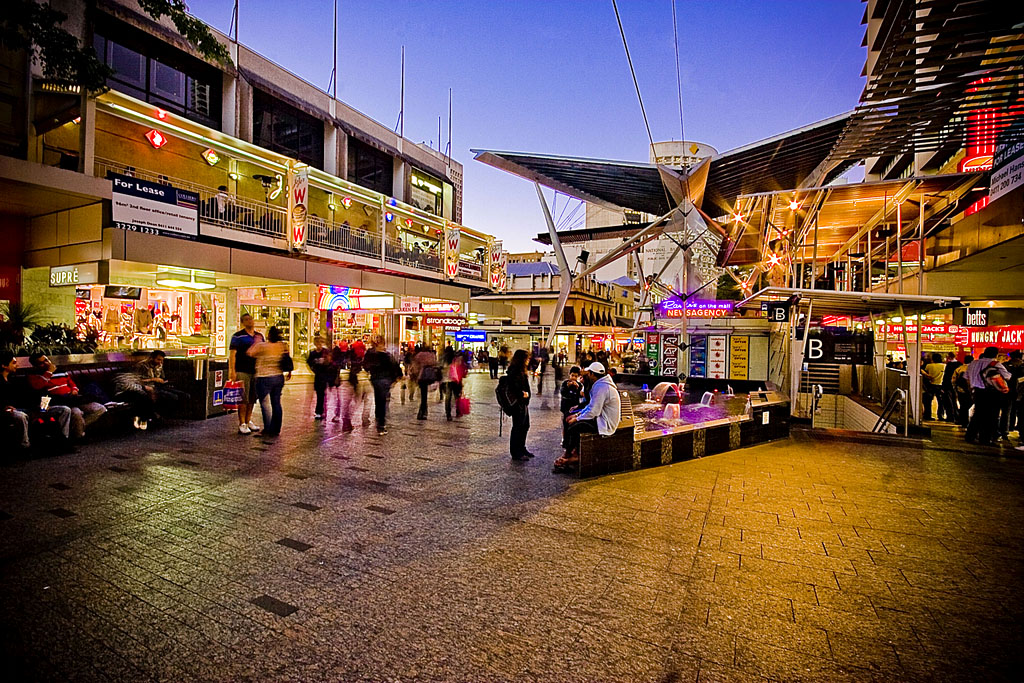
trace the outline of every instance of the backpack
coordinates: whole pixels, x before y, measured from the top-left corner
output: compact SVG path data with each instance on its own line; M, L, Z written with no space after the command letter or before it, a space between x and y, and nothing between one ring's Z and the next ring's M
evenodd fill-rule
M514 414L517 401L512 398L512 390L508 375L502 375L499 379L495 392L497 401L503 413L509 416Z
M995 366L997 362L993 361L984 371L982 375L985 385L994 389L1003 394L1009 393L1009 388L1005 380Z

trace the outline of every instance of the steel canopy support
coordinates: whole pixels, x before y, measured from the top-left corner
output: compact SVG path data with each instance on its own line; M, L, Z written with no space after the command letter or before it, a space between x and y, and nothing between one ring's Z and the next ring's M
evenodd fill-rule
M559 265L560 279L560 295L553 316L545 347L551 349L560 324L563 317L564 310L573 285L574 276L570 269L557 233L550 210L539 183L535 182L535 186L548 228L550 238Z

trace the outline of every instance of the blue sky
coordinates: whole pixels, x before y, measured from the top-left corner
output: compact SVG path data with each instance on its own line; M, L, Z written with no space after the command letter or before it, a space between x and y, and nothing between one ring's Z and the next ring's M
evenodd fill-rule
M531 237L545 228L532 184L472 160L470 147L646 161L648 141L610 1L437 1L339 0L339 98L391 128L398 120L401 46L406 45L405 137L437 145L438 116L447 129L448 88L453 89L453 156L465 165L464 223L503 238L508 249L519 251L536 248ZM857 0L677 1L685 138L703 141L723 151L852 109L863 86L862 3ZM331 0L241 0L240 41L325 90L331 74L332 6ZM620 0L619 7L655 141L680 138L670 0ZM223 31L228 30L232 0L191 0L191 12Z

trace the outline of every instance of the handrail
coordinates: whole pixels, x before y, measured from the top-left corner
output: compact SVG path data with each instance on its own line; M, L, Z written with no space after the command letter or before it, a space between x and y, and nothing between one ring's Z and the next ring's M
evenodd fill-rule
M886 403L883 407L882 412L872 430L872 433L881 433L884 428L885 423L894 424L891 419L896 410L906 405L906 392L901 388L897 388L890 396ZM907 427L905 424L904 435L907 435ZM903 414L907 415L905 409Z

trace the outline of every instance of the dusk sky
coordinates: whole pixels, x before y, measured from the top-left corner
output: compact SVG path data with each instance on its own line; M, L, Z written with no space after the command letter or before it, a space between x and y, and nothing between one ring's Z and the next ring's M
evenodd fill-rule
M502 238L511 252L540 248L531 238L546 227L531 183L471 160L470 147L628 160L648 161L648 141L610 2L521 1L505 2L458 1L402 2L342 0L339 4L339 98L393 129L399 116L400 46L406 45L405 136L437 146L438 116L447 129L448 89L453 89L454 107L452 154L465 165L464 224ZM856 0L738 2L678 0L685 136L724 151L852 109L863 86L862 3ZM325 90L332 67L332 1L328 0L241 0L240 41ZM670 0L621 0L619 6L655 140L680 138ZM192 0L189 7L198 16L226 33L232 9L231 0Z

